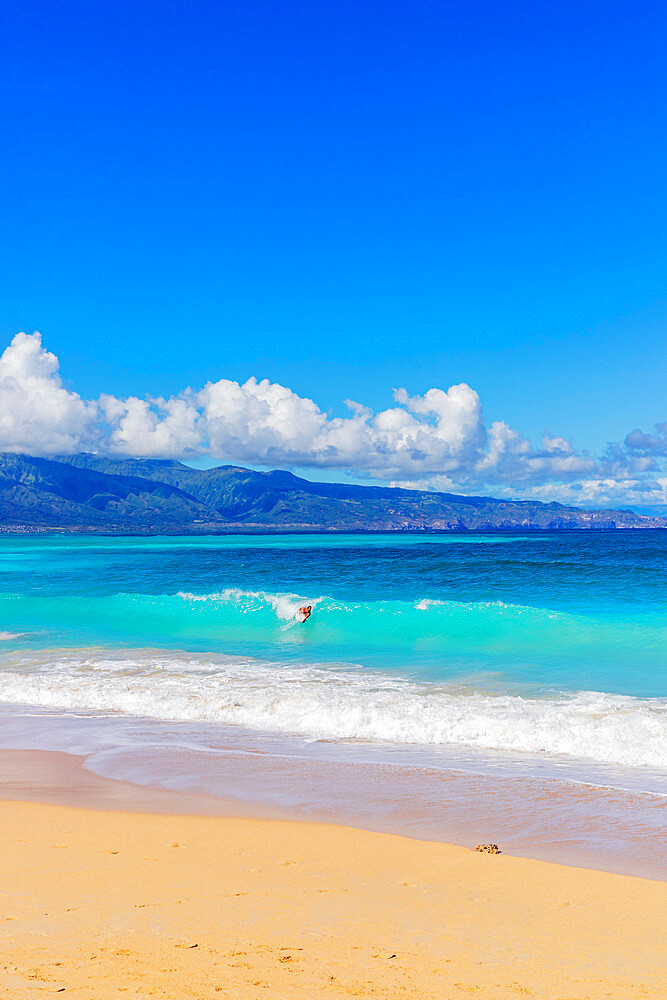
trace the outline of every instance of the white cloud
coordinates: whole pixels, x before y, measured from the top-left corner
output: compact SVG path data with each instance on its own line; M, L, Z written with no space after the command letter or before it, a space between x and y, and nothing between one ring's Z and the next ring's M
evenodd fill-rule
M146 457L164 457L177 458L198 454L202 444L202 436L198 424L199 416L197 411L187 398L175 397L168 399L141 399L133 396L123 400L104 393L99 400L99 406L110 428L110 434L103 442L103 449L115 453Z
M200 408L211 455L242 461L252 454L256 463L277 461L298 462L311 451L313 441L326 426L326 417L312 400L300 397L289 389L267 380L258 381L253 377L243 384L225 379L207 385L196 397L196 405Z
M581 504L593 507L620 507L625 506L645 508L659 508L667 504L667 477L659 477L655 479L615 478L605 478L577 479L568 483L550 482L531 486L528 490L522 492L522 498L540 500L544 502L556 501L565 504ZM506 489L499 495L507 496Z
M483 445L486 435L478 394L465 384L451 387L447 392L433 388L423 396L411 397L402 389L394 391L398 405L375 414L363 405L347 400L351 416L330 418L312 400L300 396L282 385L252 378L243 384L227 380L210 383L193 398L201 413L201 425L210 453L216 457L266 464L279 462L298 465L351 468L386 478L402 470L417 468L435 471L473 460Z
M18 333L0 357L0 448L5 451L34 454L52 454L76 451L91 444L95 435L96 403L85 402L79 395L64 388L58 372L59 366L58 359L42 347L40 334Z
M465 383L411 397L403 388L394 390L394 405L375 413L363 404L347 399L348 416L331 417L314 402L277 383L251 378L242 384L225 378L168 398L121 398L105 393L97 401L87 401L62 385L57 358L43 348L39 334L28 335L18 334L0 357L0 450L46 455L87 450L116 455L183 458L200 455L241 464L276 467L303 466L336 469L398 484L449 491L529 497L566 502L654 504L664 503L667 480L660 477L659 460L666 450L667 424L657 424L653 434L634 429L622 444L610 445L604 455L595 459L558 434L546 433L538 447L502 420L486 425L478 393Z

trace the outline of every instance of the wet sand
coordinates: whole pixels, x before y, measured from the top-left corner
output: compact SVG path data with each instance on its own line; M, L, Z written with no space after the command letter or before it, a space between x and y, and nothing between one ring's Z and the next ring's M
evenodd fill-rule
M228 807L219 800L145 789L89 774L68 755L33 752L0 752L0 811L4 840L0 863L3 906L0 915L0 994L18 1000L56 994L88 1000L133 995L171 998L348 997L374 998L527 997L561 1000L666 997L662 959L667 913L667 886L661 882L500 855L481 854L460 847L318 823L214 815Z
M509 756L484 760L413 748L321 741L311 744L300 738L255 732L238 727L197 726L191 734L183 724L113 717L89 717L32 710L21 713L5 712L0 705L0 746L21 750L39 748L60 755L61 766L74 755L91 774L82 797L74 800L72 791L56 796L57 774L44 781L38 796L63 804L90 804L94 788L103 806L132 809L163 808L208 814L308 820L467 846L489 838L502 841L505 854L667 881L667 859L664 848L667 795L666 774L642 774L643 789L633 773L594 772L585 775L573 768L530 766ZM156 798L152 791L187 793L187 801ZM21 799L27 794L20 773L15 786ZM115 780L92 785L92 775ZM80 785L84 779L70 774L70 785Z

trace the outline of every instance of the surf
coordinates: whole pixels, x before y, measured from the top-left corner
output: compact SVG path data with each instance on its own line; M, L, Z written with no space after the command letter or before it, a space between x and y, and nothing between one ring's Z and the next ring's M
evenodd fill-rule
M174 722L210 722L313 739L360 740L424 746L450 745L488 750L503 750L556 758L580 758L604 764L656 768L664 765L667 700L634 698L594 691L554 692L540 697L485 692L468 685L419 681L350 665L313 663L294 665L237 657L205 657L165 650L117 650L92 649L79 651L46 651L5 658L2 671L3 702L99 713L113 712Z
M637 615L624 612L580 613L502 601L455 601L424 595L408 600L342 600L320 591L277 591L229 587L214 591L178 591L174 593L119 593L88 596L34 593L30 595L0 594L0 626L11 623L11 638L4 638L2 648L47 645L77 646L95 644L131 647L155 646L283 660L363 663L366 667L434 681L475 679L482 688L587 689L645 697L661 695L667 632L664 616L658 611ZM301 605L312 605L313 614L305 625L297 623L297 610Z

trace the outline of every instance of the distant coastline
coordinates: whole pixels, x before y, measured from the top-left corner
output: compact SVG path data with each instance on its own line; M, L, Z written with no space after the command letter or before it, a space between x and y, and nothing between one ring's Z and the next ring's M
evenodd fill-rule
M284 471L259 472L231 465L199 471L176 461L107 458L83 454L47 459L7 453L0 455L0 534L23 534L49 532L124 535L188 535L302 533L453 533L458 532L651 529L667 528L667 518L637 514L627 510L592 510L530 500L507 500L484 496L469 496L401 488L311 482Z
M531 526L476 528L393 528L353 529L334 527L314 527L249 525L245 523L216 526L209 529L184 526L180 528L138 528L133 530L125 528L105 528L82 526L54 526L4 525L0 523L0 535L62 535L88 537L184 537L201 538L222 536L333 535L408 535L415 536L513 534L519 531L537 534L657 531L667 530L667 524L650 525L610 526L578 526L551 528Z

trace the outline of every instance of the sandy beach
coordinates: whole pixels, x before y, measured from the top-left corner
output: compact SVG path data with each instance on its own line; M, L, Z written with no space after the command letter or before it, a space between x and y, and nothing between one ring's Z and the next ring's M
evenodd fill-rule
M4 149L0 308L0 1000L499 1000L667 1000L667 449L665 179L667 3L215 3L61 3L36 0L3 4L0 97Z
M0 982L3 995L18 1000L60 993L83 1000L104 1000L124 994L173 998L345 997L416 998L524 996L556 1000L666 996L661 958L667 912L667 886L660 882L546 863L331 825L205 815L206 801L189 797L135 788L89 775L64 754L0 753L0 812L5 844L0 860L2 893Z

